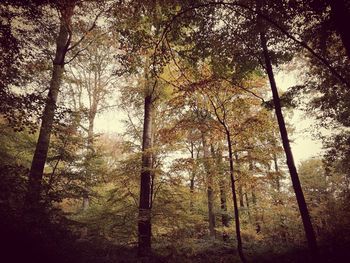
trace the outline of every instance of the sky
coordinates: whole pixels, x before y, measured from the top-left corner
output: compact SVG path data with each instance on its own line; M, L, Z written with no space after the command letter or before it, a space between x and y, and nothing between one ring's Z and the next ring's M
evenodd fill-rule
M286 116L286 122L290 124L294 127L295 131L290 137L293 154L296 165L299 165L301 161L314 157L321 156L322 148L321 142L312 137L312 126L316 121L308 116L306 116L301 110L294 110L292 116ZM95 123L96 131L100 133L121 133L125 131L122 123L122 120L127 118L125 114L116 108L98 116ZM276 75L276 82L279 88L284 91L297 83L298 76L294 73L286 73L282 71Z

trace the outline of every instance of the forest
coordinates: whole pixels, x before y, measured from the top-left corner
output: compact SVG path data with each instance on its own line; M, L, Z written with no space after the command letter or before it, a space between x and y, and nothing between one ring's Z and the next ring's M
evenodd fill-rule
M114 263L119 262L243 262L349 262L350 251L350 1L343 0L1 0L0 7L0 239L1 245L0 262ZM311 143L299 138L303 151L295 150L303 122L309 123L302 131L311 136ZM321 144L321 150L314 154L317 141Z

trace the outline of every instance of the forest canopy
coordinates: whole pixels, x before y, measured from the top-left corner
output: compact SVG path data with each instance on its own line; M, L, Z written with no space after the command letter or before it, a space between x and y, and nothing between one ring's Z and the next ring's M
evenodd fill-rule
M1 262L20 262L24 259L35 262L341 262L350 256L350 30L350 3L345 0L230 0L226 1L186 0L5 0L0 3L0 127L0 195L1 239L5 253L0 256ZM301 160L297 151L293 151L295 137L302 136L293 114L309 122L306 133L312 136L313 144L307 145L309 158ZM319 140L323 150L315 157L311 153ZM281 74L287 82L278 81Z

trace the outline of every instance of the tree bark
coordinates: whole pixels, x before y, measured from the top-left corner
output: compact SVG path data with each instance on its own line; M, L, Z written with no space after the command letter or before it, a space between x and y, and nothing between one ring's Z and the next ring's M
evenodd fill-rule
M139 208L138 227L138 256L149 256L151 253L151 184L152 170L151 172L152 164L152 155L151 151L152 145L152 121L153 101L152 94L148 94L145 96L144 107L144 118L143 133L142 156L142 167L141 171L140 194Z
M241 208L244 208L244 203L243 190L241 174L239 163L239 158L237 153L234 153L235 158L236 162L237 170L236 168L237 174L236 179L238 183L238 187L239 203Z
M195 181L196 171L196 167L194 155L194 144L195 143L191 142L191 151L190 149L191 155L192 166L191 169L190 186L190 209L191 213L193 210L194 200L194 189Z
M64 70L64 62L69 40L70 40L69 33L74 8L74 4L71 5L67 5L63 11L62 9L62 16L60 20L60 27L56 42L56 48L55 57L53 63L52 75L49 87L49 91L42 117L41 125L38 139L30 170L29 176L28 187L26 197L26 209L35 209L40 207L41 194L42 188L42 181L43 173L47 157L54 118L58 94Z
M222 158L222 151L221 146L220 144L216 155L217 167L219 175L219 180L220 198L221 216L222 226L225 228L229 227L229 218L227 212L227 208L226 185L225 176L223 167ZM225 229L224 228L223 235L223 239L224 241L228 241L229 236ZM213 156L214 158L214 153Z
M215 223L214 204L214 195L212 185L213 187L213 173L211 165L209 158L210 158L208 150L208 147L205 135L205 132L202 132L202 136L203 154L205 168L207 176L207 189L208 209L209 229L210 236L215 239Z
M278 123L283 146L285 153L294 191L295 193L301 216L309 248L315 260L318 258L318 252L317 243L313 227L311 223L309 212L307 207L301 186L298 174L294 163L293 156L290 145L287 131L281 107L280 101L272 67L272 65L269 53L267 46L267 42L266 37L264 32L260 32L260 37L267 74L270 82L271 89L273 96L273 100Z
M345 1L343 0L330 0L329 2L331 9L331 18L333 21L337 31L341 38L349 59L350 59L350 32L349 27L350 17L349 6L347 6Z
M231 142L231 135L229 130L225 126L225 130L226 134L229 153L230 174L231 186L232 193L233 197L234 211L235 224L237 243L237 247L240 258L243 263L247 262L246 261L243 251L241 235L240 231L240 227L239 212L238 208L236 192L235 187L234 168L233 159L233 152Z

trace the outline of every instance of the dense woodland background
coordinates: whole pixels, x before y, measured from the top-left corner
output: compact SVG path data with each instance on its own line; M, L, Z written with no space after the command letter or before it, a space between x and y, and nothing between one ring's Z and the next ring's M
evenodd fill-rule
M62 0L2 0L0 6L0 98L0 174L1 262L149 262L346 262L349 256L350 202L350 3L345 0L269 0L204 1ZM311 133L323 142L324 155L304 161L296 167L289 144L295 127L285 122L285 116L291 115L295 109L304 110L306 118L317 120ZM112 134L96 132L95 119L112 109L125 116L124 127ZM281 92L276 85L275 76L278 72L297 75L298 85Z

